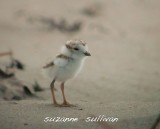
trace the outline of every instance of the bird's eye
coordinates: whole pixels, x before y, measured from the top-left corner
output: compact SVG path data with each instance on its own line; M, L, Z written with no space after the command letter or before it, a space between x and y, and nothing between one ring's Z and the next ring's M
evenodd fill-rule
M78 48L74 48L74 50L78 51L79 49Z

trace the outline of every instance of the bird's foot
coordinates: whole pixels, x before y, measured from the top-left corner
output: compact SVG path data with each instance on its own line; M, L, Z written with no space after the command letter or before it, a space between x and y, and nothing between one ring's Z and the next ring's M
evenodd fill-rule
M60 104L52 104L56 107L59 107Z
M71 104L67 102L62 103L60 106L63 107L76 107L76 105Z
M54 103L53 105L56 107L76 107L76 105L71 104L67 102L63 102L62 104Z
M60 107L61 104L58 104L56 101L55 103L54 101L53 106L58 107Z

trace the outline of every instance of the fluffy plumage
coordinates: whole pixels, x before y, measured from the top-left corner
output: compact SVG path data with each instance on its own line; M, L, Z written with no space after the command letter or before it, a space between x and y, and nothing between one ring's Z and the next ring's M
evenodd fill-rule
M80 40L70 40L66 42L66 43L62 48L59 55L57 55L55 59L43 67L43 68L47 69L50 76L53 80L51 84L51 88L53 97L53 102L56 106L57 104L53 91L54 83L56 81L58 81L62 83L61 86L61 88L63 96L64 101L63 105L67 106L69 105L65 98L63 88L64 90L64 84L67 80L72 78L76 76L80 71L81 70L86 56L90 56L90 53L88 52L88 48L86 43L84 41Z

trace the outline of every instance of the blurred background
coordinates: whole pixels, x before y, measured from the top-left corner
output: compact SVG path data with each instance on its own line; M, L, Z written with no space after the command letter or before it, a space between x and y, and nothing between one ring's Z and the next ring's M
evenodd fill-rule
M92 55L91 57L87 59L84 68L77 78L71 81L66 84L66 93L70 101L81 106L85 109L81 115L76 112L78 116L82 119L89 114L106 114L115 115L121 119L119 123L113 124L113 128L136 129L147 129L152 127L157 119L160 110L160 19L159 15L160 9L160 1L156 0L86 0L77 1L73 0L25 0L16 0L12 1L6 0L0 0L0 54L12 51L12 56L0 56L1 76L1 89L0 93L1 99L1 116L7 116L1 120L5 124L8 114L2 110L11 108L5 100L14 100L14 101L26 99L19 104L23 107L26 103L30 104L39 102L32 108L36 110L38 105L42 111L47 110L44 103L51 103L51 97L49 89L50 80L41 74L41 67L54 58L59 51L60 47L69 39L81 39L87 42ZM4 72L8 66L13 63L13 58L19 61L25 66L24 70L15 70L9 73ZM85 123L83 127L79 124L75 125L68 125L68 127L84 128L92 126L92 128L112 128L107 125L89 125ZM3 124L3 128L9 128L13 125L18 128L23 127L23 125L12 123L13 119L9 119L10 125ZM46 127L43 122L33 120L32 127ZM11 111L9 116L13 116L18 122L20 120ZM36 93L35 88L37 85L43 91ZM14 76L5 78L4 73L8 75L14 72ZM26 114L21 114L21 118L28 122L28 119L23 117ZM21 88L19 93L19 88L15 87L17 81ZM58 98L62 99L58 89L57 94ZM54 125L55 127L63 128L63 125ZM69 116L64 111L61 115ZM49 111L53 111L50 105ZM32 112L29 118L32 119ZM58 84L55 88L59 89ZM32 98L32 95L37 96Z

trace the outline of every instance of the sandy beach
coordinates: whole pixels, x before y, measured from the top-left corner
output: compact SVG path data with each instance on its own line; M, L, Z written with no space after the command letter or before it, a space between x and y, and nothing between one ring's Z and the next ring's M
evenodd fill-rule
M35 128L42 129L46 128L49 129L117 129L152 129L153 126L160 113L160 19L159 15L160 9L160 2L157 0L147 1L149 0L124 0L120 1L116 0L89 0L87 1L83 0L79 1L69 0L65 1L37 0L16 0L12 1L6 0L0 0L0 52L11 50L14 52L14 56L25 64L26 70L16 72L16 77L26 83L31 84L36 80L46 90L36 93L37 98L29 98L18 101L13 100L11 101L0 100L0 128L5 129L31 129ZM92 56L86 60L84 67L80 74L74 79L67 82L65 88L66 95L69 102L75 104L77 107L67 108L53 107L49 85L52 80L42 75L42 66L52 60L59 51L60 47L68 40L77 38L86 41L91 52ZM118 118L118 122L85 122L86 117L96 117L100 115L104 115L110 117ZM78 122L44 122L45 117L74 117L78 118ZM60 104L62 102L62 98L59 85L56 82L56 96ZM160 122L155 129L160 129ZM4 62L0 58L0 63Z

